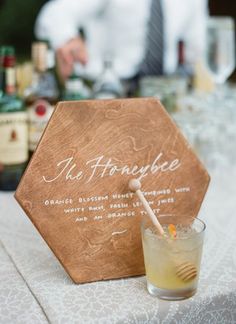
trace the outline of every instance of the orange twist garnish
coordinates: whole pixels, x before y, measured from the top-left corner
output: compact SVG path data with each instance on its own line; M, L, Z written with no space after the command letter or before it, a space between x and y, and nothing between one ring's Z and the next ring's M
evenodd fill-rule
M168 226L168 230L170 235L172 238L176 238L177 234L176 228L174 224L169 224Z

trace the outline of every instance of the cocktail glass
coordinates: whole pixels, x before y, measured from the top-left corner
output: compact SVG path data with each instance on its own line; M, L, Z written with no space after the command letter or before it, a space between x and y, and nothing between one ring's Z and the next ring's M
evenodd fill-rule
M204 222L197 218L170 216L159 216L158 219L167 234L166 237L158 236L155 226L146 220L142 221L141 226L142 240L147 282L147 288L149 293L162 299L173 300L181 300L192 296L196 293L199 276L203 242L204 238L205 226ZM168 234L168 224L173 224L176 226L177 234L176 238L172 237ZM186 270L187 274L179 274L179 270L184 264L188 265ZM195 268L196 275L194 277L188 276L188 272Z

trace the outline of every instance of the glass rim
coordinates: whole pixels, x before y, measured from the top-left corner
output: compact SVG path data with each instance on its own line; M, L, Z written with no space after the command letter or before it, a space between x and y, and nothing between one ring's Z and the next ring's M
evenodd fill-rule
M191 236L185 237L178 237L174 239L176 240L187 240L200 235L204 234L205 230L206 230L206 226L205 222L201 219L197 217L188 217L187 216L188 220L197 221L200 225L201 223L202 227L200 231L190 235ZM142 220L141 221L141 228L143 231L144 227L144 224L147 223L148 217L147 215L145 218L144 216ZM161 215L156 218L158 219L162 219L170 217L177 217L179 216L171 215ZM155 225L150 221L152 226L155 227ZM163 239L163 237L158 236L158 238Z

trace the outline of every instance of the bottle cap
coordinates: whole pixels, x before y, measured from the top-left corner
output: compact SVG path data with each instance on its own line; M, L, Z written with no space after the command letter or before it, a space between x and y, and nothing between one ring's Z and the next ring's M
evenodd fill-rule
M15 55L15 51L14 47L10 46L1 46L0 49L0 57L7 56L13 56Z
M14 47L10 46L1 46L0 49L0 66L7 67L13 67L15 64L15 51Z

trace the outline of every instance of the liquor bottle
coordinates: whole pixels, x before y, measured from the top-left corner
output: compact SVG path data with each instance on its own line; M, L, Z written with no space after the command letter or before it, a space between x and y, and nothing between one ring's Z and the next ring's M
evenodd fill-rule
M69 100L73 101L74 100L78 100L89 99L91 96L91 92L87 86L85 84L82 77L76 72L75 73L75 68L73 72L70 76L66 81L65 84L65 89L63 97L63 100Z
M55 84L56 82L56 86L58 94L59 94L60 90L59 89L59 82L57 73L56 69L56 65L55 52L52 47L50 41L47 39L43 39L36 41L39 43L45 43L47 47L47 71L50 72L51 75L53 75L54 81Z
M0 190L15 190L18 184L26 166L28 158L28 138L27 117L27 113L23 101L17 97L16 90L15 56L14 49L13 47L2 47L0 51L1 53L1 76L2 74L1 90L2 94L0 98Z
M94 85L93 90L93 97L96 99L108 99L119 98L123 96L123 88L121 82L119 78L116 74L113 68L113 64L112 60L110 56L107 56L104 61L104 66L102 75L98 78Z
M45 128L50 118L53 111L54 107L57 102L59 94L57 84L54 73L48 67L48 48L46 42L35 42L32 46L33 75L32 83L29 88L26 89L24 96L28 111L29 131L29 145L30 157L35 150Z
M177 68L175 72L175 76L182 79L185 79L189 88L191 87L192 80L193 74L192 68L190 66L186 61L185 56L185 43L183 40L179 40L178 43L177 54L178 59Z

